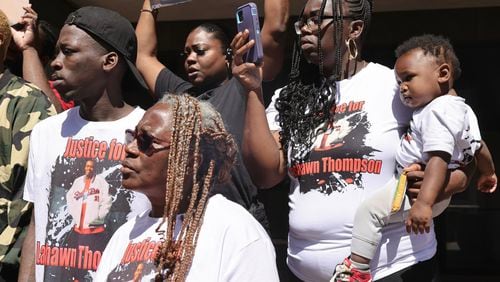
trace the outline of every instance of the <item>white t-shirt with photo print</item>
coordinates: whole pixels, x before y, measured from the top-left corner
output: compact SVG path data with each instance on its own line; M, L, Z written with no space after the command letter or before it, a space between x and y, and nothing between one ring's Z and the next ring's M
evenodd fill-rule
M400 142L400 137L407 128L411 117L411 110L403 105L399 97L399 92L394 73L390 68L370 62L365 68L351 78L340 81L337 85L337 97L334 122L328 126L328 130L318 136L311 149L307 160L302 163L293 162L294 156L301 153L289 150L288 155L291 184L289 198L289 228L288 266L297 277L305 281L328 281L331 277L335 267L350 255L351 234L356 210L363 200L380 188L394 175L396 163L395 154ZM383 236L379 251L371 262L371 268L375 279L379 279L424 260L432 258L436 251L436 243L434 231L426 234L416 236L408 234L403 225L390 225L383 229ZM277 90L266 112L271 130L280 130L274 103L279 94L280 90Z
M259 223L241 206L227 199L222 195L218 194L213 196L208 200L193 259L186 281L222 281L226 282L279 281L276 265L274 248L268 235ZM157 230L163 219L149 217L149 211L138 216L125 224L114 234L104 252L101 263L95 277L95 281L130 281L137 277L141 281L153 281L157 272L154 260L163 235L158 234ZM179 216L174 236L178 235L180 224L179 219L183 216ZM160 230L165 230L166 225L161 225Z

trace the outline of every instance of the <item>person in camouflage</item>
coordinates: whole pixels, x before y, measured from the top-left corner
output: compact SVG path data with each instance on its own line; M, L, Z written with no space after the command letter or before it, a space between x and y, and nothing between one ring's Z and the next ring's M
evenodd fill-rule
M28 147L31 130L37 122L55 113L55 109L42 92L35 86L12 74L5 67L4 62L11 37L11 32L6 15L0 9L0 280L12 281L16 279L19 265L19 255L24 232L30 220L32 205L22 199L24 178L26 174L28 154Z

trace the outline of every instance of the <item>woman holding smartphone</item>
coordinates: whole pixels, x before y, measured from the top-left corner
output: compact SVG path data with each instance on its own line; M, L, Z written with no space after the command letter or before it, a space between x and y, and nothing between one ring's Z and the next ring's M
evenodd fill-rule
M309 0L295 26L297 37L297 44L294 52L289 84L276 92L272 102L266 112L262 103L262 95L257 91L248 96L246 116L246 132L243 150L247 166L255 175L256 184L263 187L271 187L283 179L287 173L291 176L289 199L289 227L287 264L290 270L291 281L329 281L337 265L350 253L351 235L355 212L362 201L388 181L395 171L395 154L399 139L409 122L411 111L400 102L398 87L393 71L385 66L365 61L361 56L372 13L372 0ZM403 225L384 228L384 237L375 258L371 261L372 277L378 281L433 281L435 270L436 239L433 230L429 233L413 236L407 233ZM453 172L445 192L445 197L464 189L468 177L459 170ZM418 193L419 182L424 178L423 172L414 172L408 175L413 184L408 190ZM354 275L349 279L341 281L371 281L371 279ZM354 273L354 266L347 270Z
M151 91L159 98L166 92L175 93L189 92L200 99L209 101L221 115L228 130L235 138L238 146L241 146L244 121L242 114L245 108L246 96L249 90L240 83L239 76L231 77L231 64L232 56L228 38L218 26L211 24L203 24L192 30L186 38L184 50L185 58L184 67L189 81L183 80L168 69L156 58L157 37L155 23L155 17L159 10L151 10L150 0L145 0L140 15L136 29L138 44L137 66ZM280 71L283 58L282 43L288 17L288 0L265 0L265 14L273 16L265 18L261 36L264 49L264 78L271 79ZM219 193L240 204L248 210L265 226L267 222L262 205L256 200L257 188L252 182L247 170L243 164L240 153L238 153L236 164L231 173L231 180L225 184L214 187L212 194Z

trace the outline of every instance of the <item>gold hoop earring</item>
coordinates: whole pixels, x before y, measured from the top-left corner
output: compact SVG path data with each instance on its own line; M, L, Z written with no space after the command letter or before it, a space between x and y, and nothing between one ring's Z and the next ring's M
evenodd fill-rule
M358 50L356 42L353 38L350 38L346 40L346 44L349 55L349 60L352 60L357 58L358 56Z

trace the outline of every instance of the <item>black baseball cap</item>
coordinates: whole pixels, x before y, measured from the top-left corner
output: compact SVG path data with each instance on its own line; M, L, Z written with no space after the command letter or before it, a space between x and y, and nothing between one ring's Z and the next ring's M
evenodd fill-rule
M135 65L137 54L137 40L133 26L128 20L115 11L99 7L91 6L85 6L71 13L66 19L65 24L74 25L109 45L117 52L124 56L130 70L143 89L147 89L147 85Z

